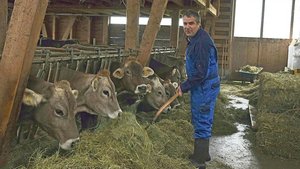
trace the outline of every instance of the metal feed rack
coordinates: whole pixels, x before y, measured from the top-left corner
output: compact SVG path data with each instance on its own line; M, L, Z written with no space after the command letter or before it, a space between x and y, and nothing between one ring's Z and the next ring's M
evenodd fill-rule
M129 56L138 56L138 50L133 50L125 51L123 47L100 46L83 45L75 44L66 45L62 48L46 47L37 47L33 61L33 64L41 64L40 69L36 77L41 77L40 73L45 73L50 74L44 79L49 81L49 76L55 68L56 72L60 67L63 63L67 68L71 65L77 65L72 69L78 70L80 63L81 65L83 61L86 69L82 72L89 73L97 73L97 71L104 69L110 69L110 66L113 61L117 61L121 62ZM162 48L154 48L151 53L151 55L175 54L177 50L171 47L164 47ZM89 72L89 71L96 61L102 64L93 72ZM55 79L56 81L56 74Z

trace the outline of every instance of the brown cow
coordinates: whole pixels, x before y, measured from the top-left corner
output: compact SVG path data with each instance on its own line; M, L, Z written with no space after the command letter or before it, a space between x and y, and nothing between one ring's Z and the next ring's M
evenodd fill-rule
M176 82L172 82L169 80L163 80L165 81L161 81L165 89L168 100L169 99L176 94L176 90L178 86L178 83ZM180 107L180 103L177 98L170 104L170 105L172 109L174 109L178 107L179 105Z
M142 111L147 112L157 110L165 103L166 103L168 99L166 93L165 88L162 84L160 80L160 78L155 75L149 77L150 81L150 90L151 88L150 92L148 92L137 106L137 112L141 112ZM171 109L168 106L167 110Z
M142 64L133 57L128 57L120 66L118 65L113 65L118 63L113 62L112 67L111 69L113 72L113 79L116 86L118 92L123 91L128 91L137 94L144 94L148 92L147 83L147 77L148 77L154 74L154 72L151 68L147 67L143 67ZM114 66L119 68L115 69Z
M159 61L152 58L151 58L149 62L149 67L152 68L159 77L165 80L169 79L172 82L176 82L178 83L182 81L182 76L180 72L179 67L181 65L178 65L171 67L167 65L162 63Z
M111 81L109 72L107 70L103 70L96 74L89 74L76 71L66 68L62 67L59 74L58 79L61 80L68 80L70 83L72 88L79 91L79 95L77 99L77 107L76 112L86 112L90 114L96 115L107 116L113 119L117 117L122 111L120 108L115 92L115 87L112 81Z
M49 135L53 137L59 141L59 146L63 149L67 150L71 148L72 143L79 140L79 133L76 124L75 120L76 98L78 94L78 90L71 90L69 82L65 81L61 81L54 83L47 82L43 80L34 78L31 77L28 82L28 88L24 91L23 102L19 119L21 122L26 119L30 119L35 120L42 129L46 131Z

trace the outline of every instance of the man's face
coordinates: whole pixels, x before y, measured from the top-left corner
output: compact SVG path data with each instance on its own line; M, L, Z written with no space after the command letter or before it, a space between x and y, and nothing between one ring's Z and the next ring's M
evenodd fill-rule
M190 17L184 16L183 19L184 31L187 36L190 37L194 36L198 30L200 26L200 23L197 23L195 19L196 18L192 16Z

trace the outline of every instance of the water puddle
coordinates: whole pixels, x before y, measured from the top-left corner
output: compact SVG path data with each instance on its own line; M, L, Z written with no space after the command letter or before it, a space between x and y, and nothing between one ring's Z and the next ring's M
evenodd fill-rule
M249 101L248 99L244 99L244 98L233 95L228 95L229 103L226 107L227 108L232 108L241 109L245 110L248 109Z
M222 162L235 169L253 169L258 168L258 161L257 159L250 149L251 144L248 140L243 138L245 134L245 130L247 126L242 124L236 124L237 126L238 132L234 134L227 136L220 136L212 137L210 145L211 149L210 152L212 157L213 157Z
M249 127L248 125L236 123L236 125L238 132L231 135L225 136L212 136L210 143L210 151L212 158L213 158L235 169L300 169L300 160L290 160L275 158L271 157L255 151L251 149L251 142L247 139L243 138L246 132ZM228 107L231 107L244 110L248 109L249 101L246 99L232 95L228 97L230 99Z

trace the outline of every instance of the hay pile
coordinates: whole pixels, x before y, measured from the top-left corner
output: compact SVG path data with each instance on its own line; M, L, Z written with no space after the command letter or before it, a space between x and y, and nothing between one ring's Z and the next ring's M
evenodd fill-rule
M292 74L277 73L273 73L275 74L265 72L260 75L260 81L259 94L258 99L259 101L257 105L258 110L262 112L283 113L290 110L300 108L300 98L299 100L300 92L300 76L290 75Z
M81 141L76 146L74 151L68 155L61 156L58 152L50 157L44 158L42 153L38 153L28 167L31 168L47 168L51 169L60 168L95 168L104 169L108 168L115 169L137 169L141 168L150 169L162 168L177 169L189 169L193 167L187 159L179 158L185 156L191 151L189 149L184 150L179 145L185 145L187 141L183 138L179 136L167 136L164 132L168 132L168 130L177 130L169 126L167 130L159 129L163 135L161 136L163 140L152 143L150 138L153 134L148 135L147 130L136 121L134 114L125 112L121 117L116 120L108 120L104 122L102 126L93 133L87 132L83 132L81 135ZM156 124L147 128L151 133L157 129ZM160 146L160 144L166 145L170 144L169 147ZM171 142L170 140L176 140L176 144ZM169 152L170 156L165 154ZM179 156L175 154L177 153L181 154ZM158 137L156 135L152 137Z
M149 125L153 117L155 112L148 114L144 113L137 115L130 112L124 112L120 118L114 120L108 119L102 119L99 127L93 132L81 132L81 139L76 145L74 150L65 153L57 152L51 155L48 155L41 151L33 155L30 161L27 165L18 168L30 168L35 169L44 168L48 169L75 168L84 169L88 168L109 169L173 169L191 169L195 167L188 161L188 155L192 153L193 147L193 129L190 120L190 114L189 95L185 95L180 99L183 106L179 109L166 114L161 114L156 123ZM231 168L214 159L212 162L208 163L208 169L227 169ZM220 128L224 128L223 124ZM227 99L222 98L223 101ZM144 127L149 126L148 129ZM221 110L219 112L225 112Z
M262 73L260 77L260 81L258 101L258 112L257 119L258 131L256 134L256 146L265 153L287 158L300 159L300 101L299 97L300 93L300 76L296 76L288 74L274 73L276 74L268 73Z
M253 66L247 65L240 67L240 70L247 72L253 73L257 73L261 71L263 69L260 67Z

